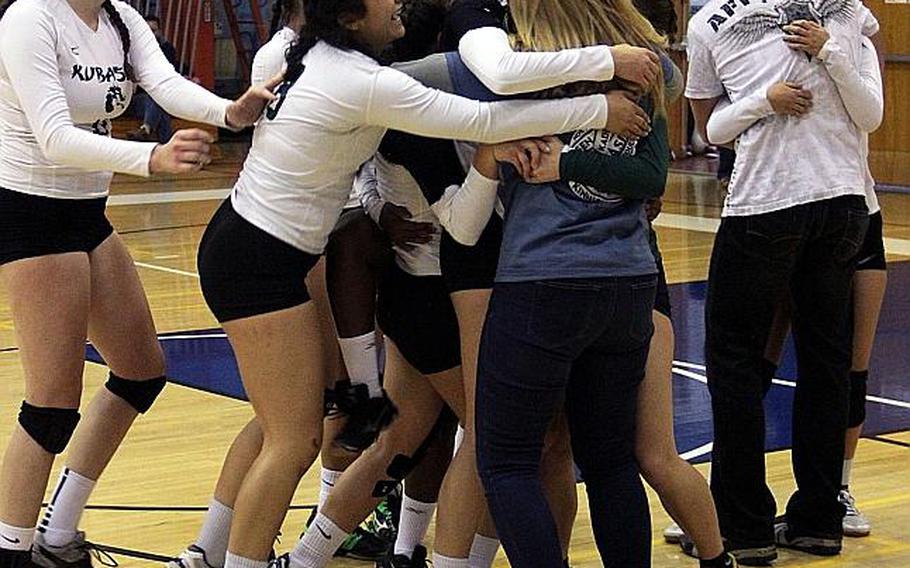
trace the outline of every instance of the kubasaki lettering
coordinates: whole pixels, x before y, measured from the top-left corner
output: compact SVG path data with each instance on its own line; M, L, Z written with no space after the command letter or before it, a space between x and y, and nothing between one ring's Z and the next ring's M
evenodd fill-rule
M105 68L98 66L86 66L74 64L72 70L71 78L84 82L96 82L100 83L123 82L127 80L127 76L122 66L114 66Z

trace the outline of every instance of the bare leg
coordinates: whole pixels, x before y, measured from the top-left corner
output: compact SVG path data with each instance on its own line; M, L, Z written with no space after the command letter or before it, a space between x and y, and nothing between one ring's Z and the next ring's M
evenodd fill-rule
M318 343L311 340L319 326L314 305L309 303L289 309L228 322L224 326L234 350L245 386L263 433L262 449L246 475L236 499L229 549L236 556L263 561L267 559L300 478L314 461L319 451L322 429L324 370L323 355Z
M709 488L701 474L678 456L673 431L673 410L671 374L674 342L672 323L666 316L655 311L653 315L655 330L651 343L644 380L639 388L636 440L636 453L643 476L658 494L666 509L694 541L701 557L707 559L718 557L724 551L716 512Z
M0 271L8 293L26 382L26 401L35 406L63 409L77 409L80 402L84 361L84 342L87 334L91 289L91 275L88 255L81 253L70 253L16 261L3 266ZM0 476L0 521L17 527L26 528L35 527L54 457L31 438L21 427L17 425L7 447Z

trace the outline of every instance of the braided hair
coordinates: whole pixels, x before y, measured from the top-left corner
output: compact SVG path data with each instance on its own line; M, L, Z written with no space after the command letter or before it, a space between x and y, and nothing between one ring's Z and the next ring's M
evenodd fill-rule
M125 73L130 81L136 82L136 78L133 67L131 64L129 55L131 47L131 38L129 30L119 13L110 0L105 0L102 6L111 22L117 30L120 38L124 54L123 63Z
M305 22L298 40L292 44L286 55L287 63L286 82L292 84L300 77L304 69L302 59L319 41L323 41L337 48L347 50L357 50L369 54L369 50L359 44L354 37L352 32L341 23L344 17L363 18L366 13L366 7L363 0L307 0L304 4Z

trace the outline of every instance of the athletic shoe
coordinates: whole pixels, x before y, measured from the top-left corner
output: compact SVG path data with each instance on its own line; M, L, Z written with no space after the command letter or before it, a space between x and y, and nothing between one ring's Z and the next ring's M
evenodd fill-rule
M383 539L361 527L357 527L345 540L335 554L336 557L342 557L366 561L376 561L383 557L387 550L388 544Z
M37 566L32 559L32 552L27 550L23 551L19 551L0 549L0 567L5 568L36 568Z
M32 550L32 560L34 564L43 568L92 568L92 555L104 566L116 567L118 563L106 552L97 548L94 544L86 541L84 532L79 531L71 542L61 547L54 547L47 544L42 533L37 533Z
M359 560L370 561L374 561L378 560L384 556L389 546L387 541L363 527L357 527L354 532L349 535L335 553L334 557L344 557ZM307 529L313 522L317 513L317 509L313 508L305 525Z
M777 559L778 555L774 545L763 547L737 547L725 540L724 543L726 551L732 556L738 565L749 566L771 566L773 561ZM689 556L698 559L700 554L692 539L687 535L683 534L680 538L679 544L682 551Z
M335 444L344 449L351 452L361 452L373 444L378 436L394 419L398 412L397 408L384 391L380 397L369 398L367 385L357 384L352 387L356 397L356 403L347 411L348 419L342 431L335 439ZM341 401L337 400L339 407L341 407Z
M778 546L795 550L818 556L831 556L838 555L842 548L842 539L840 535L833 534L829 535L817 534L801 534L788 523L785 516L780 516L775 520L774 533L775 541Z
M839 502L845 506L846 512L843 522L843 526L844 536L853 537L867 537L871 532L871 521L856 508L855 499L847 488L840 490L838 498Z
M285 553L270 560L267 568L290 568L291 565L290 560L290 553Z
M376 568L428 568L427 555L427 549L418 544L410 558L406 555L393 553L393 548L389 549L385 557L376 562Z
M664 539L666 543L673 544L679 544L681 537L685 535L685 533L681 527L676 523L672 523L664 529L663 534Z
M193 543L177 557L167 563L166 568L213 568L207 560L204 550Z
M363 525L366 529L383 540L389 545L393 544L397 536L398 524L398 520L400 516L401 504L401 485L378 504L371 515Z

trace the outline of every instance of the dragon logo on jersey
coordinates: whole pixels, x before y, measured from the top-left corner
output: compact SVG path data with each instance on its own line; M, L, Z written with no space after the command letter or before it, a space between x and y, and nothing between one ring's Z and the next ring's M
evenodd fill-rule
M110 120L106 119L102 119L94 122L91 128L93 133L97 135L106 136L110 136L112 131L112 124Z
M606 155L625 156L630 157L635 155L639 139L638 137L623 137L605 130L584 130L574 132L568 146L574 151L595 151ZM615 204L621 202L623 198L602 191L596 188L569 180L568 185L572 193L581 200L591 202Z
M124 95L123 90L120 86L114 85L109 88L105 100L105 109L106 113L110 114L116 111L124 110L126 99Z
M846 22L853 16L856 9L856 0L786 0L773 6L763 6L740 19L722 32L730 36L736 45L745 45L758 41L769 33L799 20L807 20L823 25L829 20ZM710 21L716 32L725 19L717 23L713 16Z

